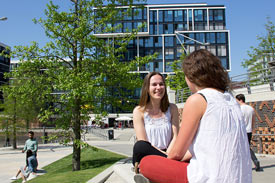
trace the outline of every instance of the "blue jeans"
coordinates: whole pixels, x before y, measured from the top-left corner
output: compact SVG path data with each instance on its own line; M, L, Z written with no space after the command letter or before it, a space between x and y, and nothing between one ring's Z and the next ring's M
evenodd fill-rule
M37 160L35 155L33 155L29 157L28 160L28 168L30 171L31 172L36 172L37 168L38 165Z

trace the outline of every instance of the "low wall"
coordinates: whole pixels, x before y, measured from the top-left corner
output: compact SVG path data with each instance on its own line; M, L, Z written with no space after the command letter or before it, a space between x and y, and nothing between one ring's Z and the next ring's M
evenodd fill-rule
M275 132L274 134L275 128L275 100L269 100L267 101L248 102L248 104L254 108L255 109L256 121L256 127L255 125L256 130L253 134L252 143L252 147L255 152L265 154L275 154Z

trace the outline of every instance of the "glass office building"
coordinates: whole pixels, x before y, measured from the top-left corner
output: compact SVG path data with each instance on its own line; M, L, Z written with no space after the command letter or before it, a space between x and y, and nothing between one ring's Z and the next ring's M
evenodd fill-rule
M0 85L7 84L8 84L8 79L5 79L4 77L4 73L9 72L10 68L10 58L6 57L0 55ZM8 46L2 43L0 43L0 53L1 53L8 48ZM0 96L0 100L3 101L3 97L1 93Z
M95 35L107 39L111 39L116 36L120 36L143 25L143 27L139 29L136 38L129 43L127 52L125 54L125 61L134 59L135 56L143 56L158 53L158 55L156 59L143 66L136 69L137 72L144 73L155 71L161 72L166 75L173 72L170 63L180 58L183 52L189 53L195 50L202 49L206 49L210 51L221 59L222 64L226 70L230 71L230 41L229 30L226 29L226 24L225 7L222 5L208 5L204 3L198 4L166 4L144 5L144 8L133 8L131 14L122 18L113 24L109 24L106 26L115 26L121 23L121 27L112 32L103 33L100 31L95 32ZM119 7L122 11L126 11L125 7Z

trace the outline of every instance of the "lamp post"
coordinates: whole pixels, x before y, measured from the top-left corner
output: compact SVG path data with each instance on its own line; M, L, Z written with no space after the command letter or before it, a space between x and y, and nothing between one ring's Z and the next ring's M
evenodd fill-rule
M0 21L4 21L8 19L7 17L2 17L1 16Z

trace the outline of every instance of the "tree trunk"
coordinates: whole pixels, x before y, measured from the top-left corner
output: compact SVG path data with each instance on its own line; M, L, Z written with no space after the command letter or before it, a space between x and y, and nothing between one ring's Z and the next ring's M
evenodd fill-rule
M16 114L17 116L16 111L16 99L14 99L14 108L13 123L13 149L17 149L16 136Z
M73 156L72 161L73 167L73 171L77 171L80 170L80 166L81 150L80 139L81 141L80 124L81 120L80 119L80 104L79 99L76 99L76 104L73 116L74 116L73 129L74 136L73 149Z

